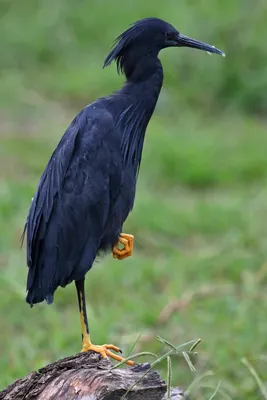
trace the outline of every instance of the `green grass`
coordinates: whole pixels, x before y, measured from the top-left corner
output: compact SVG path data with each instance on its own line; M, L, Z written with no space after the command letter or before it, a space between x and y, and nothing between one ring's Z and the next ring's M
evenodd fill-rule
M178 345L200 337L202 342L193 361L197 371L192 373L181 356L172 358L173 383L185 389L195 381L192 399L209 399L221 380L215 399L253 400L263 398L258 384L242 360L247 359L257 372L264 385L267 380L266 366L267 330L266 314L267 304L267 196L266 121L262 112L267 103L266 88L266 48L258 40L265 28L263 17L266 6L262 3L257 6L229 1L213 6L211 0L197 3L180 2L176 17L177 2L170 1L165 9L161 3L148 3L138 0L134 8L119 0L116 6L105 3L105 17L102 2L90 6L82 0L78 9L72 1L26 1L22 4L1 0L0 43L3 47L0 63L0 228L0 389L31 371L60 358L80 351L79 315L74 284L58 290L52 307L42 304L30 309L24 300L26 279L25 250L19 248L25 218L39 177L52 151L71 119L84 104L119 87L123 79L116 76L114 67L101 71L102 62L113 38L132 21L148 15L156 15L170 20L185 33L213 43L227 52L225 59L183 49L166 51L162 56L166 72L164 86L157 109L147 133L134 210L125 224L125 231L136 235L134 256L120 263L108 256L96 264L87 276L86 284L88 316L93 338L96 343L111 342L122 347L125 355L141 333L134 351L151 351L162 355L165 350L155 337L159 335ZM167 374L167 366L160 366L162 373Z

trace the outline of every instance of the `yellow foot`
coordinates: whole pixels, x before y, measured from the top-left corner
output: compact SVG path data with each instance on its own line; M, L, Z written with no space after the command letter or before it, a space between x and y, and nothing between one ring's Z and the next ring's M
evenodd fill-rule
M89 341L87 341L83 343L82 352L94 351L95 352L100 354L103 358L107 358L110 357L120 362L121 361L125 359L113 353L109 350L112 350L118 353L119 351L121 354L121 350L118 347L111 344L98 345L94 345ZM135 365L133 361L129 360L125 363L131 366Z
M118 240L113 249L113 257L116 258L120 260L122 260L127 257L132 255L133 249L134 237L133 235L121 233L118 238ZM119 249L118 247L118 243L120 243L124 245L124 247L123 249Z

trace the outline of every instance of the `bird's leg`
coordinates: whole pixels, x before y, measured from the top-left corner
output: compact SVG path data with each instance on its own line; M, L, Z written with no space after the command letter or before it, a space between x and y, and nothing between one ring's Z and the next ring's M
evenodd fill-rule
M118 347L111 344L97 345L92 344L90 336L87 317L85 297L84 283L84 279L77 281L75 281L78 297L79 305L80 317L82 336L82 352L93 351L100 354L104 358L110 357L118 361L122 361L123 359L122 357L115 354L109 350L113 350L116 352L122 352ZM129 361L125 362L132 367L135 363L129 360Z
M113 257L118 259L121 260L122 260L127 257L131 256L133 251L134 237L133 235L121 233L119 236L117 241L114 247L113 248ZM121 248L123 249L118 248L118 244L120 243L124 245L124 248Z

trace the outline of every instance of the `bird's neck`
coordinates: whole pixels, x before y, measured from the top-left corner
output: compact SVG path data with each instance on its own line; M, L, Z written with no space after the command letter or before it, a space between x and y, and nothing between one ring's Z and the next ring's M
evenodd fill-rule
M158 58L145 63L140 62L131 77L117 93L117 98L124 99L123 105L119 111L117 117L116 124L121 133L121 147L123 163L125 167L129 166L137 176L140 166L143 146L146 129L150 119L154 111L162 85L163 79L163 69L160 61Z

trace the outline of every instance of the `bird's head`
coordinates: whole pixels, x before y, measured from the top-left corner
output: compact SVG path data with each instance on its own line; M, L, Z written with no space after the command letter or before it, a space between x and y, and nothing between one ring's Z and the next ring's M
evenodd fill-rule
M224 53L215 47L183 35L170 24L157 18L147 18L136 22L132 25L116 39L113 48L105 60L104 67L111 64L115 60L117 64L118 72L125 73L128 78L139 61L145 57L157 57L160 50L169 47L189 47L205 51L209 53L216 53L224 56Z

